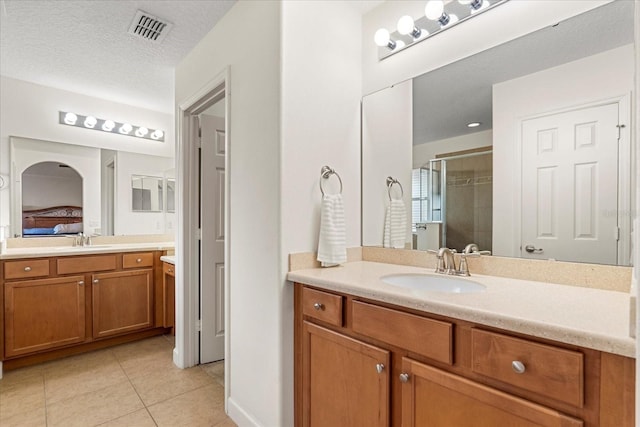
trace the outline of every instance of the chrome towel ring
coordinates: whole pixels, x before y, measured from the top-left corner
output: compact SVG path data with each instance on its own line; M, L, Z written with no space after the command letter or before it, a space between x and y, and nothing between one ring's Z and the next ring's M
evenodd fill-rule
M394 184L396 184L400 187L401 195L400 200L402 199L404 195L404 191L402 186L400 182L396 179L395 179L390 176L388 176L386 180L388 191L389 200L391 201L392 199L391 193L391 189Z
M323 184L323 179L329 179L330 175L334 175L338 178L340 185L340 190L338 194L341 194L343 189L343 184L341 179L338 173L333 169L326 165L321 168L321 178L319 184L322 195L324 196L325 194L322 184Z

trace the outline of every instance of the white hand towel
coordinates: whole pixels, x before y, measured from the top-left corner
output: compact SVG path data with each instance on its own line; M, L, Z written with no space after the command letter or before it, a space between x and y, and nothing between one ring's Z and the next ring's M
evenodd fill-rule
M334 266L347 261L346 250L346 237L344 207L341 194L328 194L323 196L321 208L321 215L319 241L317 260L321 262L321 267L327 267Z
M407 231L406 226L406 210L403 200L397 199L393 199L387 208L385 221L384 232L383 247L390 248L405 248L405 244Z

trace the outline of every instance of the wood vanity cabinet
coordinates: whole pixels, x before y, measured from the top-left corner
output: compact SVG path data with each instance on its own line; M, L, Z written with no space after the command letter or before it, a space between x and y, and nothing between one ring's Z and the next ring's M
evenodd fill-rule
M460 320L439 316L295 283L295 424L299 427L337 425L343 426L462 427L520 427L539 426L630 427L634 426L635 376L635 359L507 332Z
M172 264L167 262L163 262L163 317L162 319L164 328L172 327L172 334L174 334L175 314L175 266Z
M161 251L116 253L64 256L0 261L0 275L3 291L0 295L0 359L4 361L5 368L15 367L141 338L166 332L161 314L163 310Z

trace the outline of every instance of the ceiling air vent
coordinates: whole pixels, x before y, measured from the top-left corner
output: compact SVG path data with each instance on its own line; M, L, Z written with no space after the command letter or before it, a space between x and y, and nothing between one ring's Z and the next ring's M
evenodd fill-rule
M129 33L147 40L155 42L161 42L172 28L173 24L145 12L138 10L128 31Z

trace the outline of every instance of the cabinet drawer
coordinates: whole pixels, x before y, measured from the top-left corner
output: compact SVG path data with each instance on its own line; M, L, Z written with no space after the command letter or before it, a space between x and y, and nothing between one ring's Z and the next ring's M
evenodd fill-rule
M163 273L170 276L175 277L175 265L167 262L163 262Z
M343 322L343 298L340 296L321 291L306 288L302 288L302 306L304 315L338 326L342 326Z
M485 331L478 329L472 329L472 368L474 372L571 404L578 407L582 407L584 402L583 387L584 369L583 355L577 352Z
M4 279L15 279L39 277L49 276L49 259L30 259L32 260L12 261L6 261L4 264Z
M123 268L126 269L132 268L151 267L153 266L153 252L142 252L140 253L129 253L123 254Z
M101 271L114 270L116 267L116 254L111 254L109 255L75 257L62 257L57 259L57 274L67 274L93 272Z
M381 307L366 303L354 301L352 305L352 327L354 331L422 355L437 361L449 364L453 364L453 352L452 348L453 336L453 325L448 322L440 321Z

